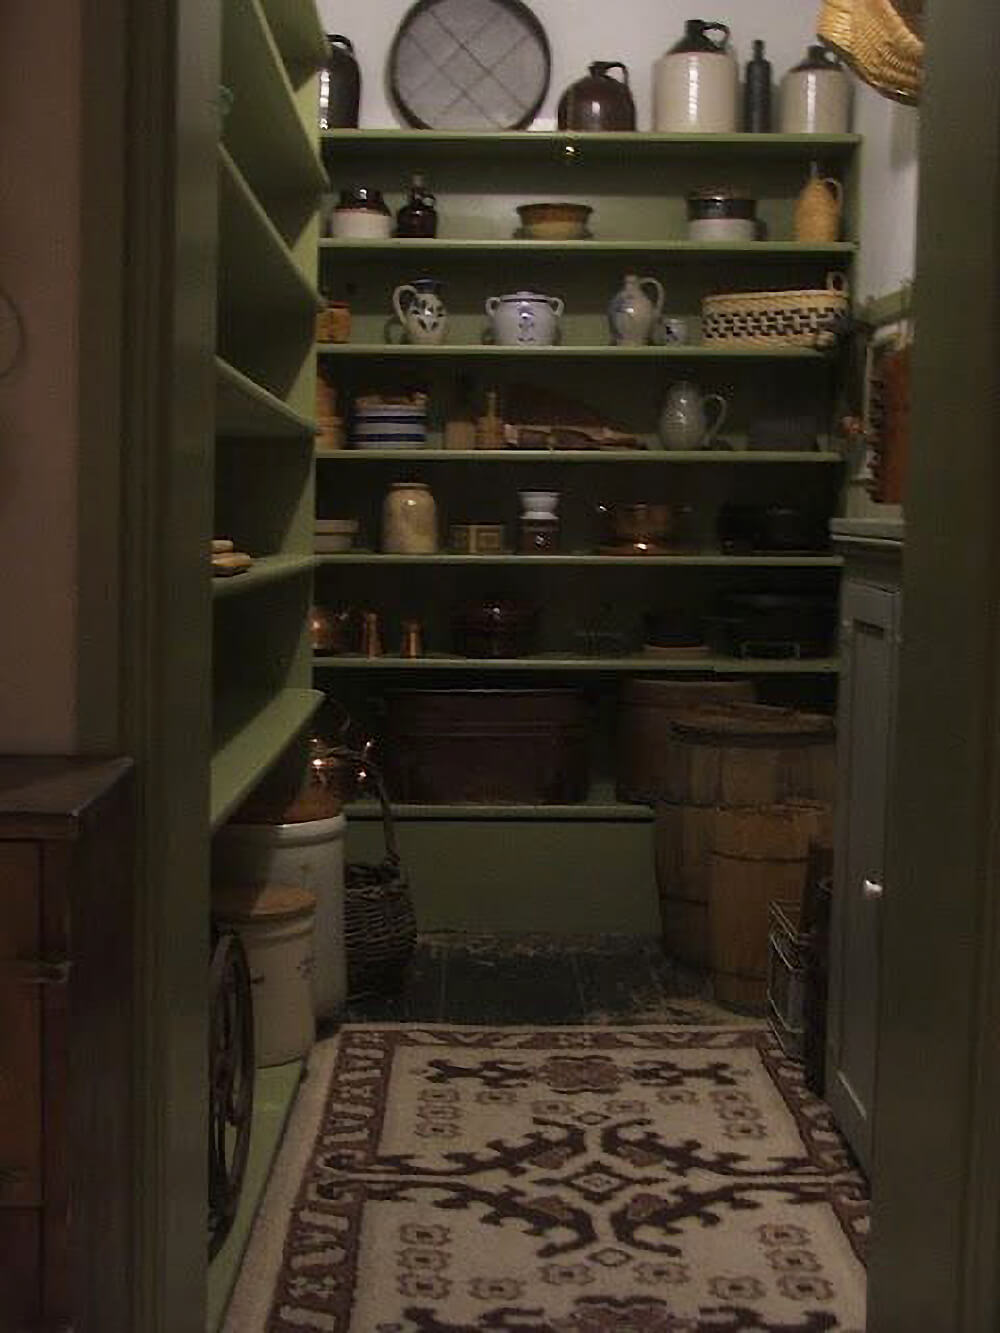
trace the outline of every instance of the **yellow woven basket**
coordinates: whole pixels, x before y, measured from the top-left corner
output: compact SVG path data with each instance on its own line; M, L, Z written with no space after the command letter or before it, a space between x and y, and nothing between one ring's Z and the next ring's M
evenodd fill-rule
M823 0L817 31L819 36L845 60L863 80L888 97L907 104L915 104L919 99L922 83L924 44L920 33L922 25L920 0L845 0Z
M702 304L703 342L710 345L769 349L779 347L806 347L823 349L833 346L846 321L849 308L849 291L846 277L841 273L829 273L826 288L723 294L705 297Z

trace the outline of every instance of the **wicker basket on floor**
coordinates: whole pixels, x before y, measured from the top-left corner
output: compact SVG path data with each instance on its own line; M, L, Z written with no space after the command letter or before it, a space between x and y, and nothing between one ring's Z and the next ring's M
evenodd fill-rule
M839 334L846 330L849 307L848 283L843 273L829 273L826 288L719 294L703 298L703 339L706 344L753 348L797 347L826 348L834 346Z
M378 863L348 863L345 868L345 940L348 999L397 993L401 987L416 944L417 930L413 902L397 850L391 813L381 776L367 760L365 764L366 780L375 786L381 803L386 856Z

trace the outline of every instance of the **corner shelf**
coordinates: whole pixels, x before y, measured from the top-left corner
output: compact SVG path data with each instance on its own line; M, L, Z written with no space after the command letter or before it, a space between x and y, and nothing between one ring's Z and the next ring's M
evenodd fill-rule
M704 345L650 346L566 345L518 347L483 344L433 345L318 343L315 349L320 356L337 360L369 358L428 359L516 359L534 361L544 360L605 358L617 361L717 361L721 362L802 361L835 364L834 358L825 352L803 347L751 348L713 347Z
M299 113L281 52L258 0L228 0L223 7L222 54L224 76L236 83L232 107L224 120L223 131L224 145L252 187L258 192L265 183L273 193L314 195L327 187L326 172ZM280 7L272 4L271 11L280 12Z
M217 435L222 439L245 438L270 438L278 436L313 438L317 430L316 422L295 411L281 399L217 355L216 360L216 415Z
M259 0L274 39L286 66L303 67L314 70L319 69L328 57L324 32L313 0Z
M686 240L630 240L626 238L552 241L521 239L500 239L442 238L428 239L393 238L382 240L360 240L327 238L320 241L321 254L341 254L346 257L361 256L372 259L415 255L451 258L526 255L551 259L629 255L638 253L685 262L699 259L714 262L729 257L741 261L834 260L853 257L859 248L855 242L847 241L819 244L809 244L792 241L761 241L738 243L709 243Z
M624 156L649 160L684 157L739 156L754 160L774 158L842 159L850 156L861 142L860 135L733 134L699 134L642 132L611 132L589 133L520 131L506 132L466 132L381 129L377 130L335 130L320 134L323 153L327 162L380 159L397 161L417 154L424 165L459 158L487 166L499 156L539 162L598 161L611 166Z
M215 739L211 771L210 825L213 831L227 819L296 735L309 721L324 699L322 692L311 689L283 689L267 697L242 696L227 698L214 724Z
M522 463L567 464L646 464L650 465L703 464L734 466L841 464L845 461L841 454L833 451L782 451L709 449L689 451L659 449L529 450L508 449L452 450L433 448L405 448L363 449L348 448L332 451L317 449L316 462L367 463L429 462L434 463L503 463L514 465Z
M212 589L213 599L217 599L243 595L257 591L264 586L311 573L316 562L313 556L276 555L254 559L254 564L244 572L230 575L212 575Z
M260 320L268 310L316 311L322 305L318 291L300 270L290 250L226 148L221 143L218 148L220 195L219 205L220 253L219 261L220 307L230 313L239 312L243 318Z
M641 556L624 556L593 554L538 554L475 555L444 553L421 555L407 555L354 551L343 553L315 555L316 565L403 566L465 565L486 568L493 566L564 567L605 566L634 570L638 568L675 566L682 567L777 568L822 568L839 569L843 563L842 557L835 555L730 555L714 552L685 553Z
M777 659L716 656L698 659L635 655L603 657L554 653L514 658L474 658L430 654L414 659L385 655L373 658L349 654L333 656L318 655L313 658L317 670L376 672L394 671L423 673L430 672L521 673L554 672L629 674L682 674L717 676L740 675L830 675L839 673L841 666L838 658L818 658Z

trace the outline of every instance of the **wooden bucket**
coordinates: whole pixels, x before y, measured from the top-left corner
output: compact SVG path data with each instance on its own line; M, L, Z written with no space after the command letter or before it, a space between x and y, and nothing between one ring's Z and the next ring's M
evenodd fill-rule
M824 802L802 801L756 808L720 810L716 818L708 881L708 921L709 953L715 997L720 1003L751 1012L763 1012L765 1007L770 903L777 901L801 906L809 861L810 840L829 836L832 809Z
M665 795L665 756L672 739L671 722L675 716L705 707L752 701L756 694L751 680L723 681L686 681L638 679L625 683L621 693L618 720L617 795L621 801L651 802Z
M658 800L655 839L656 867L665 950L678 961L697 967L710 966L707 886L719 812L759 807L797 799L832 801L834 785L833 723L830 717L750 704L737 704L674 715L670 739L663 752L665 799Z

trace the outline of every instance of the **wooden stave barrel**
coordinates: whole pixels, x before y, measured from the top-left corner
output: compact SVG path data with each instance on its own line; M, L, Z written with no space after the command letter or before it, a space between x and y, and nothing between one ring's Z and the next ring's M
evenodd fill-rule
M736 808L719 811L710 863L708 887L708 919L709 953L715 998L720 1004L759 1014L766 1008L769 914L771 902L787 903L800 908L809 867L811 842L828 836L833 810L827 802L802 800L759 807Z
M694 967L710 967L708 916L709 863L717 813L730 808L754 808L802 799L832 803L835 786L834 723L831 717L753 704L739 704L675 714L666 766L671 774L666 786L674 796L683 795L686 777L693 789L688 799L661 799L656 802L655 856L665 951L676 960ZM686 749L710 751L709 762L697 767ZM782 746L775 750L774 737L782 738Z

